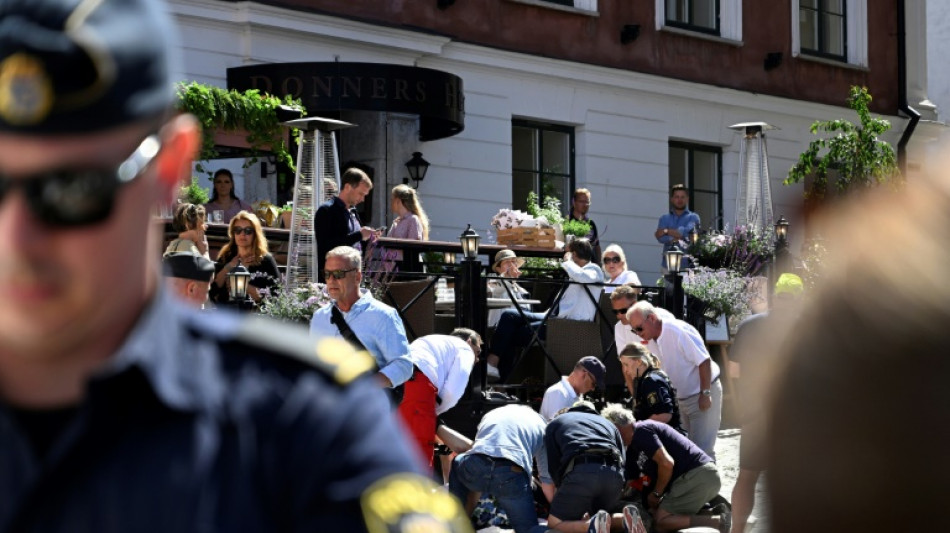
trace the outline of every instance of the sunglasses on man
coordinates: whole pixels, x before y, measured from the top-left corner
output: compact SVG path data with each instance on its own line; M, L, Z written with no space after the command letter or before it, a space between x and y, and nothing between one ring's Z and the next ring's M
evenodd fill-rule
M348 273L353 272L357 270L358 269L354 268L350 269L334 270L324 270L324 278L327 279L334 278L332 279L340 280L344 279Z
M63 228L84 226L98 223L108 218L113 210L116 194L120 187L134 181L141 176L162 148L161 141L157 135L149 135L139 145L130 156L114 168L88 169L63 169L47 171L18 179L0 176L0 203L11 192L18 189L22 191L31 214L44 225Z

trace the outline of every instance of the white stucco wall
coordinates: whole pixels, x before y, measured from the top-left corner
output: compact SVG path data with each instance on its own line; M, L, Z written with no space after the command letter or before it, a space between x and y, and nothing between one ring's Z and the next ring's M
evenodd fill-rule
M443 37L385 28L320 15L291 12L271 7L197 0L171 4L181 24L185 62L184 79L224 85L226 68L263 62L316 61L365 61L413 65L451 72L463 78L466 102L465 131L453 137L409 147L408 152L419 150L432 165L419 191L432 223L430 239L455 241L468 222L483 235L497 209L511 205L511 120L517 118L564 124L575 127L577 186L592 190L591 217L598 222L605 245L615 241L623 246L630 266L648 283L658 278L660 247L652 236L658 216L667 211L668 141L676 140L720 146L723 150L723 206L726 221L734 219L738 168L739 136L727 127L738 122L765 121L781 129L767 133L774 213L790 219L792 250L801 245L801 186L785 187L780 183L812 137L808 129L813 120L850 116L847 109L772 97L629 72L531 56L453 42ZM898 131L905 120L889 116Z

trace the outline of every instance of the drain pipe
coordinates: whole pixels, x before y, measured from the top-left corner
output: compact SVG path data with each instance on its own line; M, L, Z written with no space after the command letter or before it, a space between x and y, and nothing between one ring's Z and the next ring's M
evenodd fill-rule
M906 46L906 0L899 0L897 18L898 69L899 97L899 110L909 117L909 121L897 145L897 156L899 168L902 175L906 177L906 169L907 161L906 148L921 116L918 111L909 105L907 91L907 69Z

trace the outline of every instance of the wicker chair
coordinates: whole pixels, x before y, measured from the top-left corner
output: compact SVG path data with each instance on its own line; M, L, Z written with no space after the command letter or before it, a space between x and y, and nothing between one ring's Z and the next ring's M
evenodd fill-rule
M435 285L427 287L432 280L428 278L413 281L394 281L389 284L386 303L398 308L403 318L407 336L410 342L419 337L435 333ZM406 308L412 300L422 294L410 307Z
M598 312L593 321L581 321L554 317L548 320L545 344L547 351L560 370L565 375L571 371L579 359L586 356L595 356L604 361L604 355L601 330L603 322ZM549 361L545 361L544 372L544 382L549 385L558 381L561 376L552 366Z

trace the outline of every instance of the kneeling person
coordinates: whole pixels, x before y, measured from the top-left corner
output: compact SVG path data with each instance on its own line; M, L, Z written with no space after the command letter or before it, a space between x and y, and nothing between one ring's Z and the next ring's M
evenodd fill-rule
M654 515L654 523L657 531L674 531L691 527L711 527L725 533L731 530L731 514L728 510L719 508L715 515L695 515L704 505L718 494L721 484L719 473L713 460L691 441L667 424L653 420L635 422L631 412L616 404L610 404L602 412L603 416L616 425L627 448L625 473L628 480L644 478L644 491L648 490L647 503Z

